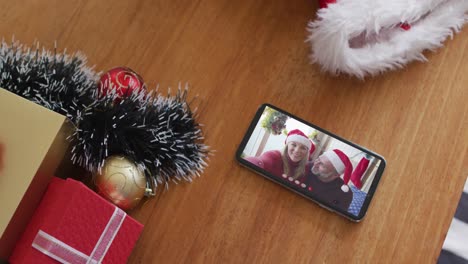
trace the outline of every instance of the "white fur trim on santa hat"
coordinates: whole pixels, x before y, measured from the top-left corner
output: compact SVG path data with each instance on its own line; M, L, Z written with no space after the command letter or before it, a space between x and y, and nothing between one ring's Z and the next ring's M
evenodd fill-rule
M293 141L296 142L300 143L304 145L310 150L312 143L309 139L303 136L295 134L288 136L286 140L286 144Z
M331 163L338 173L338 174L342 174L343 173L345 169L345 165L339 156L333 151L326 151L320 156L324 156L328 158Z
M307 40L312 46L312 62L320 64L324 70L335 74L345 73L362 78L366 75L374 75L385 71L403 67L407 63L414 60L427 61L422 52L427 49L432 50L442 46L444 41L448 36L452 37L454 32L458 32L467 20L468 1L464 0L396 0L392 1L384 0L337 0L337 2L319 10L317 20L309 22L308 29L310 34ZM365 39L374 37L374 44L365 44L357 48L351 47L350 40L361 35ZM406 23L410 25L410 30L404 30L399 27L400 23Z

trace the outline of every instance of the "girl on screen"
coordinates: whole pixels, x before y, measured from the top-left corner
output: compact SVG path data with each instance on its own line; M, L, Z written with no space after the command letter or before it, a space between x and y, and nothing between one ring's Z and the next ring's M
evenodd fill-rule
M315 147L311 140L299 129L295 129L289 132L285 141L285 146L283 150L274 150L268 151L257 157L248 157L244 159L257 166L278 177L281 177L293 181L297 184L304 182L304 178L306 167L309 157L315 149Z

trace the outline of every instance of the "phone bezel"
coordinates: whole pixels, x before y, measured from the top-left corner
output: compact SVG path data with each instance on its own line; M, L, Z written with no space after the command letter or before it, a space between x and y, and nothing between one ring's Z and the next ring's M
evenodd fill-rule
M347 218L355 222L359 222L363 219L367 212L381 178L386 165L385 159L380 155L361 146L343 138L333 133L304 120L284 110L270 104L266 103L260 106L250 124L236 152L236 158L239 163L270 180L285 187L290 190L316 203L320 206ZM374 157L380 160L380 164L365 200L362 206L358 216L350 213L325 202L318 197L312 194L307 192L288 181L284 180L273 175L269 172L256 166L248 161L242 158L241 155L266 107L269 107L301 122L321 132L329 135L336 139L341 141Z

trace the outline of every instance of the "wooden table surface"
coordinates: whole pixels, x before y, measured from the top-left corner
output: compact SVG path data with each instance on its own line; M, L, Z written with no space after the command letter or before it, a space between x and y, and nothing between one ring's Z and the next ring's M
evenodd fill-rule
M134 69L153 87L158 83L161 91L185 82L191 85L189 97L199 96L201 114L199 121L205 125L206 143L216 152L204 174L191 184L171 185L168 191L158 189L158 195L130 214L146 226L128 263L432 263L436 261L468 173L468 53L468 28L463 30L434 53L427 52L428 63L413 63L404 69L361 81L347 77L333 77L321 72L318 66L309 64L310 47L305 43L307 22L314 17L318 5L312 0L287 1L205 0L141 1L119 0L112 1L2 0L0 12L0 32L7 41L13 37L23 43L31 46L35 39L50 49L57 40L59 50L82 51L98 72L124 65ZM383 155L387 161L387 167L365 220L357 224L333 214L238 165L234 158L235 151L256 109L263 102L268 102Z

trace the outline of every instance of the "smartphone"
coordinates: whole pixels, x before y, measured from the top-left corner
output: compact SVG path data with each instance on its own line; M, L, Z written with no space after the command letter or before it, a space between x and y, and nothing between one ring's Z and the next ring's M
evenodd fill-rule
M366 214L386 165L385 158L363 147L342 138L326 130L299 118L270 104L263 104L257 111L236 153L236 158L240 164L302 196L315 202L320 206L356 222L361 221Z

